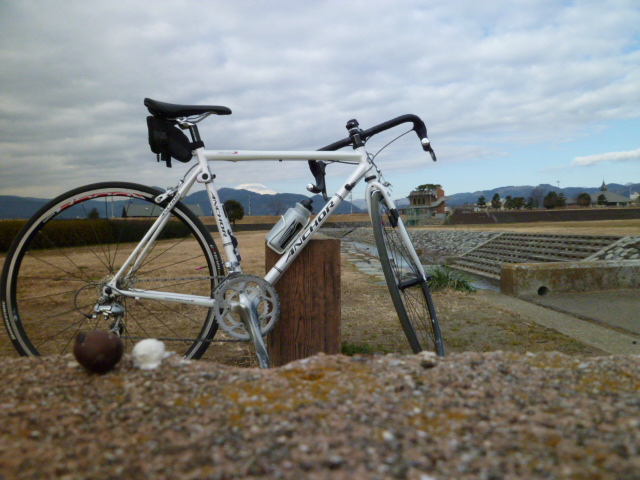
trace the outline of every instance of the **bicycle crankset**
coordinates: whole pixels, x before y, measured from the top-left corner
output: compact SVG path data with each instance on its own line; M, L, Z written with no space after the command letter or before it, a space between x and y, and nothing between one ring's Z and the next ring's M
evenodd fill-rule
M216 317L219 326L232 337L242 340L254 340L248 330L253 327L247 323L251 318L255 318L258 325L260 335L264 336L272 330L278 320L280 312L279 298L275 289L272 285L262 278L257 276L240 274L228 277L215 288L213 295L218 307ZM250 316L248 312L254 313Z

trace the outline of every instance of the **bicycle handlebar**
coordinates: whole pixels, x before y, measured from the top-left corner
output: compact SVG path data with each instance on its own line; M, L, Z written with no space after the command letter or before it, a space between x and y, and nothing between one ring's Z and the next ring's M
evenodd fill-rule
M347 128L352 133L359 135L362 142L377 134L404 123L412 122L413 128L421 142L423 150L429 152L433 161L438 161L429 140L427 136L427 130L425 124L417 115L411 114L406 114L382 123L364 131L357 129L358 124L356 120L352 120L347 124ZM328 200L326 191L325 174L326 162L314 160L308 160L309 167L317 183L307 185L307 190L313 193L322 193L325 200ZM351 136L321 148L317 151L333 151L355 144Z
M365 141L373 136L403 123L413 123L413 128L421 142L423 150L429 152L434 162L437 159L429 140L427 136L427 130L425 124L417 115L411 114L406 114L382 123L361 132L362 139ZM319 151L334 151L353 144L351 137L346 138L319 149Z

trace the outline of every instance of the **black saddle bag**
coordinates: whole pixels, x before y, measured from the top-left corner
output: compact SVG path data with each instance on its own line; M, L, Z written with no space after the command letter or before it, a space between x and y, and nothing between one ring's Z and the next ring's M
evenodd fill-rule
M192 157L192 152L196 147L179 128L163 118L148 116L147 119L149 143L152 152L156 154L159 162L161 160L165 162L167 167L171 168L171 157L181 162L185 163L190 161Z

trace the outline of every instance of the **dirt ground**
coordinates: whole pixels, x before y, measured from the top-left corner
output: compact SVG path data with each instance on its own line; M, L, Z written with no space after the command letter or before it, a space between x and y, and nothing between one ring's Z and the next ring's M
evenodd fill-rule
M568 354L598 355L602 352L556 332L525 320L515 311L494 305L480 293L468 294L453 291L435 292L434 299L442 330L447 353L470 351L483 352L501 350L521 352L557 351ZM342 256L342 342L352 350L363 353L409 353L409 348L390 300L386 286L378 278L362 274ZM524 231L529 232L634 235L640 234L640 220L615 221L496 225L457 227L425 227L436 229ZM243 268L246 273L264 275L265 232L239 232L237 235L243 257ZM203 358L209 360L231 365L254 366L255 362L250 344L221 341L213 344ZM0 356L11 356L16 354L5 332L0 332ZM216 340L229 340L219 333Z

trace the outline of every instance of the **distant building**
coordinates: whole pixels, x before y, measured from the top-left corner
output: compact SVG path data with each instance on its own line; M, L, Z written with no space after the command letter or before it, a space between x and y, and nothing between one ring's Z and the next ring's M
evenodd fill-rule
M123 206L122 218L137 217L155 217L159 216L163 209L159 206L156 205L152 206L145 204L141 205L135 204L130 204L124 207ZM205 215L199 204L195 204L191 205L185 205L197 216L203 216Z
M444 218L448 215L448 210L446 206L446 202L449 198L445 196L444 190L439 186L436 191L422 191L416 190L412 191L408 197L410 204L402 209L400 209L400 213L406 215L407 221L407 225L418 225L422 223L426 223L426 220L432 218Z
M599 198L604 195L604 202L603 202L605 206L627 206L632 203L632 199L623 196L609 191L604 181L603 182L600 191L594 194L591 194L591 206L596 206L600 205Z
M479 207L475 204L465 204L454 207L455 212L465 212L465 213L477 211L483 211L484 209Z

